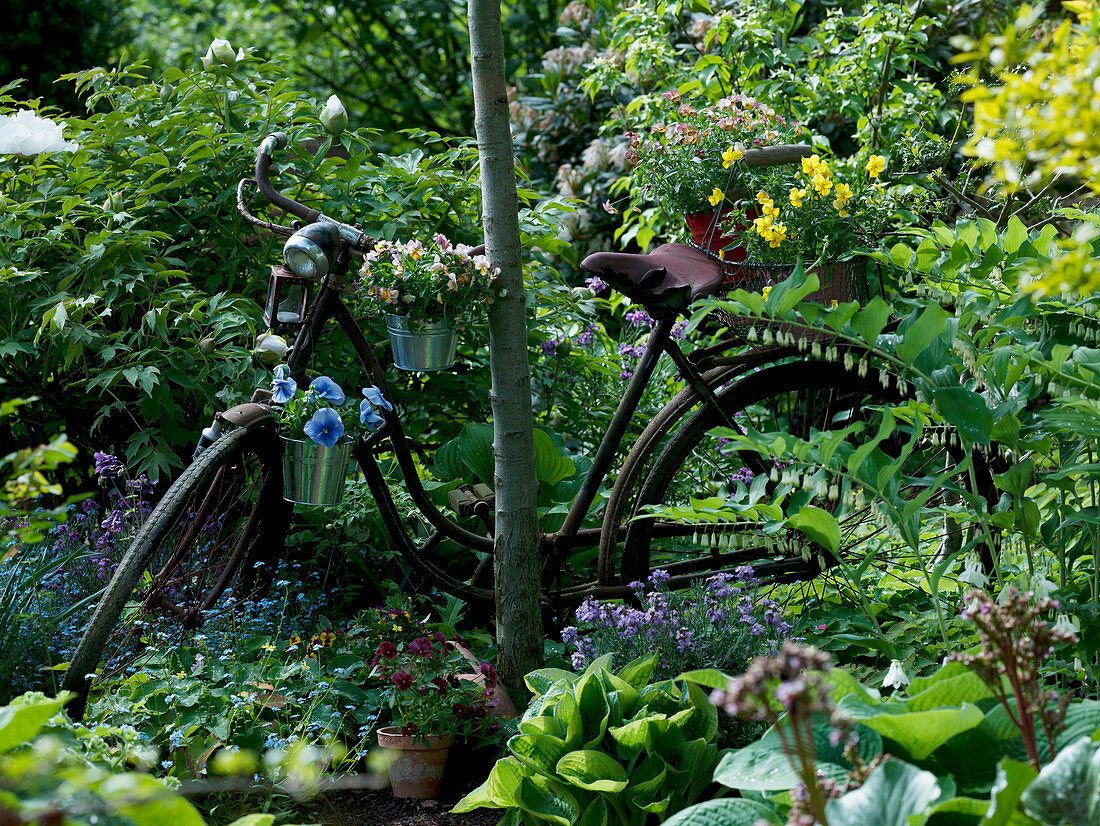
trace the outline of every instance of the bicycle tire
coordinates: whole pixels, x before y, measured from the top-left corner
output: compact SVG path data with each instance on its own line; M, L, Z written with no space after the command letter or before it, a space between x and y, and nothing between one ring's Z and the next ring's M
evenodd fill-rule
M193 605L190 631L202 624L201 604L221 597L243 568L251 573L251 561L257 548L273 559L281 554L290 506L276 507L282 496L281 445L272 427L260 427L252 429L238 428L222 435L188 466L150 513L122 558L73 653L61 687L78 694L67 710L74 719L82 719L92 684L91 675L99 668L113 635L119 631L121 616L146 572L175 528L182 528L183 535L171 553L176 566L170 571L167 562L146 590L139 612L143 615L148 612L151 595L159 595L164 579L173 576L185 563L194 565L204 551L212 553L220 548L225 519L211 523L211 515L218 507L207 507L217 488L222 488L225 496L239 497L229 505L238 511L236 525L225 531L225 540L241 550L224 583L219 582L229 566L220 570L209 587L195 583L187 597ZM249 481L256 490L255 502L247 501L236 477L244 478L251 468L255 477ZM213 524L216 529L214 549L197 549L197 541ZM205 525L196 528L198 517Z
M876 379L862 378L839 363L797 361L768 367L743 377L718 394L725 416L706 406L691 411L661 449L639 487L625 534L619 568L620 584L643 580L672 557L688 580L742 565L753 566L760 580L770 584L814 579L853 550L842 547L837 557L814 548L809 556L768 554L740 537L735 544L747 546L729 553L716 553L712 536L719 532L711 525L699 525L702 536L712 535L695 546L695 536L663 541L669 548L660 548L652 533L657 518L646 516L646 506L671 504L677 502L677 476L682 476L685 491L700 483L715 488L714 479L697 477L698 469L708 464L698 457L715 453L716 436L710 433L735 419L755 428L755 419L772 415L774 425L792 427L792 435L807 438L814 429L821 431L864 421L870 430L877 425L874 412L878 406L904 402L894 380L886 390ZM934 453L913 451L913 473L942 461L944 467L957 466L963 457L959 450L939 445ZM827 495L811 503L841 514L844 508L843 496L831 502ZM739 453L722 471L731 476L746 466ZM804 415L801 422L788 421L776 410L780 407ZM984 464L975 473L982 495L993 486L981 483L988 470ZM865 508L842 515L850 520L867 519L871 503ZM755 466L752 475L769 469ZM679 552L668 550L678 544Z

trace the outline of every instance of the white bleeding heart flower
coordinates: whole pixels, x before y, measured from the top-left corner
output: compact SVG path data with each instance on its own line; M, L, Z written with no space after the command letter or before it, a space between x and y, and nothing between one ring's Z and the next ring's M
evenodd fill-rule
M910 684L910 679L904 670L899 660L893 659L881 686L886 687L890 687L896 690L903 689Z
M346 110L337 95L331 95L320 112L319 119L325 130L331 134L338 135L346 129L348 124L348 116Z
M10 154L26 156L52 152L72 152L79 149L77 143L63 140L63 126L30 110L23 109L12 115L0 117L0 154Z

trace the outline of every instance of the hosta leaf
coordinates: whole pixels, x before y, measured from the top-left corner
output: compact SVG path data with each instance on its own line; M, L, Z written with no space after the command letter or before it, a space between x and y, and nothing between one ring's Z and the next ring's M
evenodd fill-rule
M541 819L564 826L571 826L580 818L580 807L576 798L564 784L551 779L536 775L523 777L520 782L517 797L517 802L520 808Z
M553 776L554 767L562 756L568 752L569 748L565 741L553 736L546 734L529 733L516 735L509 739L507 746L512 755L521 763L540 772Z
M607 793L619 793L627 787L627 775L622 765L612 757L600 751L590 750L578 750L565 754L558 762L556 768L557 774L573 785L592 791Z
M666 820L664 826L754 826L759 820L778 825L782 822L773 808L762 803L741 798L723 798L714 800L709 800L684 809Z
M922 760L930 755L937 748L958 734L976 727L983 722L984 716L980 709L972 703L965 703L960 707L910 711L903 705L898 703L868 704L859 700L853 695L848 695L838 705L838 709L901 746L914 760Z
M910 816L918 814L940 797L941 791L935 775L893 758L876 768L861 787L826 803L826 815L831 826L908 826Z

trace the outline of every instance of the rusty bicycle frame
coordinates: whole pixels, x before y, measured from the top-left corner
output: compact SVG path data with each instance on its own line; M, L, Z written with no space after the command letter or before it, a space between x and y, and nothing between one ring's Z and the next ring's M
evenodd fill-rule
M747 370L797 354L794 346L776 346L728 356L720 355L744 340L731 337L707 348L685 353L670 334L679 312L647 306L655 322L637 366L597 448L591 464L559 531L541 534L544 600L553 603L576 603L591 595L606 598L627 596L631 590L619 579L614 563L615 547L625 534L625 526L617 523L639 472L672 425L700 403L713 407L731 428L714 389ZM493 600L493 589L457 579L431 560L432 552L446 539L470 550L492 555L493 536L474 533L441 511L432 501L419 477L410 444L395 405L392 411L381 411L385 424L355 445L354 454L379 508L382 519L405 559L440 589L466 600ZM371 346L340 295L339 281L355 252L364 253L375 241L345 225L340 225L344 243L332 272L324 276L301 324L288 359L291 374L300 384L314 347L328 321L334 320L347 336L364 372L389 400L394 398ZM644 430L627 455L611 495L601 528L581 527L621 447L634 412L662 355L670 356L686 385ZM333 220L281 194L267 179L274 149L286 146L285 134L267 137L257 154L255 178L242 180L238 188L238 209L255 226L286 236L295 229L260 219L249 211L244 198L245 185L253 183L269 203L307 222ZM412 501L433 530L419 545L410 535L396 507L389 483L375 456L383 450L392 453ZM567 556L576 549L600 547L597 580L564 588L553 585ZM700 560L689 560L664 566L673 576L672 584L686 583L722 561L722 554ZM690 536L695 528L686 524L657 522L651 536L664 538ZM270 420L269 411L250 423L251 427Z

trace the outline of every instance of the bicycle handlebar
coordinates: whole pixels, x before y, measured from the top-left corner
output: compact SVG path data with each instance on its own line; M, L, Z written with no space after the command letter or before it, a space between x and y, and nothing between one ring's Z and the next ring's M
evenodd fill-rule
M269 174L274 152L285 148L290 140L285 132L276 132L266 137L261 143L257 151L255 167L255 180L260 193L273 205L299 218L306 223L324 222L335 226L343 240L353 248L361 250L367 250L374 246L374 240L355 227L341 222L329 217L286 196L274 188L270 181Z

